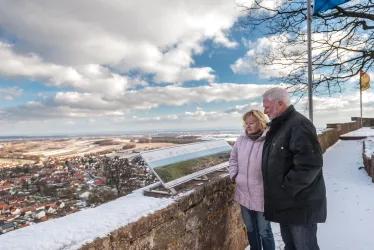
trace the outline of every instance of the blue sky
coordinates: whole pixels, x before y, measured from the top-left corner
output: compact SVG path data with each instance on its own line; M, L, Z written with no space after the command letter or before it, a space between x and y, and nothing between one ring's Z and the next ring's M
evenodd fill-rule
M238 29L236 23L244 15L236 6L234 1L218 0L158 1L116 1L82 0L78 2L71 0L61 2L41 0L31 2L0 0L1 7L0 14L0 121L0 135L35 135L101 133L153 130L236 129L240 129L242 113L250 109L262 109L261 94L275 84L269 78L277 74L278 68L255 68L252 55L272 45L259 31L250 35ZM326 123L350 120L350 116L359 116L358 93L353 87L353 83L348 83L345 92L328 98L322 95L315 97L315 123L317 127L324 127ZM365 108L364 115L374 116L371 103L373 92L369 90L364 93ZM295 105L298 110L305 113L306 98Z

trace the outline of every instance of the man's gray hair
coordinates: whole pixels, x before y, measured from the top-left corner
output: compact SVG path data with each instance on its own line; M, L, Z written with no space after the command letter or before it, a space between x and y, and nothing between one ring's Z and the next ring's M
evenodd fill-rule
M291 102L290 103L290 98L289 94L286 89L279 87L275 87L268 90L263 94L263 98L265 98L269 100L271 102L277 102L281 101L285 103L286 106L290 106Z

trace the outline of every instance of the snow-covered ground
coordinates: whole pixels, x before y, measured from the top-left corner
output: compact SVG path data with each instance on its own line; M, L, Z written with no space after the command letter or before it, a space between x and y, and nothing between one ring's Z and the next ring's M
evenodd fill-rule
M374 248L372 241L372 231L374 228L374 185L364 169L358 170L363 166L362 157L362 141L340 141L326 151L324 155L324 174L327 191L328 216L325 224L319 224L318 231L318 238L320 249L333 250L366 250ZM273 231L275 235L277 250L283 250L283 242L280 235L280 230L278 224L272 222Z
M324 173L327 189L328 218L326 224L320 224L318 235L321 249L336 250L334 249L347 250L351 249L362 250L374 249L372 241L372 231L374 227L374 185L364 169L358 169L363 166L362 155L362 141L340 141L329 149L324 156Z
M0 250L7 250L67 250L78 249L83 245L94 240L97 237L103 237L115 230L137 220L142 217L166 207L175 201L176 198L158 198L146 197L142 195L143 189L139 189L133 193L102 205L95 208L80 211L79 213L74 213L58 219L51 220L28 227L16 230L0 236Z
M353 137L358 136L356 137L365 136L374 136L374 129L373 129L369 127L364 127L364 128L353 131L343 135L341 136L349 137Z

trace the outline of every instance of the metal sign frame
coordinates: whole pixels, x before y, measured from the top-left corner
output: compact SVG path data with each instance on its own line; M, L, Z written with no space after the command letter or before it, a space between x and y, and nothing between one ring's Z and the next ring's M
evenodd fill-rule
M176 179L165 183L155 170L157 167L152 167L152 159L148 156L153 153L162 151L177 152L186 152L186 148L188 147L190 148L196 146L193 150L195 150L194 152L199 152L203 150L197 150L195 149L199 148L206 149L211 149L206 146L211 146L215 144L218 146L210 148L214 148L223 147L227 146L227 151L231 151L232 147L223 139L218 140L211 140L202 142L186 144L164 148L147 151L140 152L140 154L143 159L154 174L163 186L165 188L171 190L172 193L176 193L174 187L195 179L210 173L218 171L222 171L224 168L228 169L229 163L228 161L217 165L206 168L185 176ZM161 157L162 160L170 158L168 157ZM210 156L208 155L203 155L198 157ZM189 159L196 159L196 157L192 157L194 158ZM177 161L173 163L177 163Z

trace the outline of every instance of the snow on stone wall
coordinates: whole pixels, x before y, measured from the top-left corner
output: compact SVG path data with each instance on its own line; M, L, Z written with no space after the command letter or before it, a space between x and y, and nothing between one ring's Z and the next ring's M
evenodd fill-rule
M224 249L244 249L248 244L246 237L245 229L241 219L240 206L233 201L234 187L227 176L223 178L219 176L213 178L208 182L195 188L194 191L173 203L167 207L153 214L136 221L111 233L106 237L97 240L82 247L81 250L111 249Z
M367 137L363 142L363 160L365 169L368 174L368 175L372 177L372 181L374 184L374 137Z
M104 237L117 229L125 226L140 219L141 217L146 216L164 208L175 202L175 198L161 198L145 197L142 192L144 190L140 189L128 195L117 199L94 208L88 209L56 219L33 225L29 227L19 229L0 236L0 250L53 250L70 249L68 250L78 249L85 244L93 241L99 237Z

